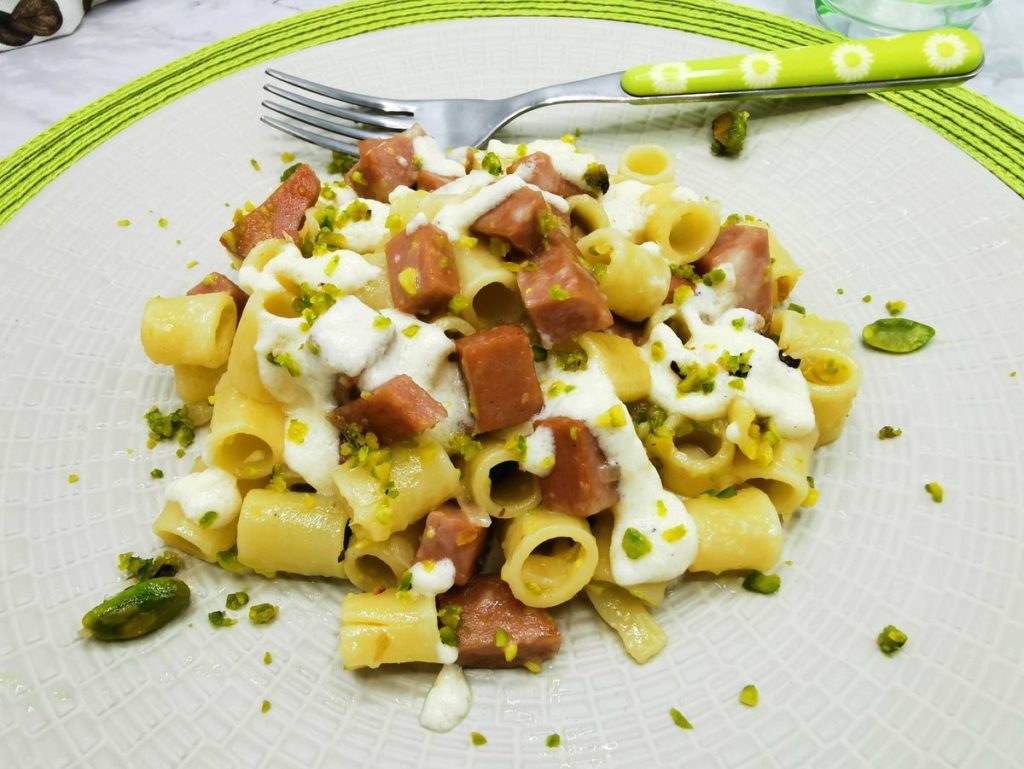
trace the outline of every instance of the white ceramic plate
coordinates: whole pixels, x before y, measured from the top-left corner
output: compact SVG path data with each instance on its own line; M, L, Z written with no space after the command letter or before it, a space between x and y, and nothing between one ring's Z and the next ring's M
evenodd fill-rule
M403 767L651 767L1014 766L1024 761L1024 455L1024 347L1019 336L1024 210L1023 202L978 164L908 117L867 98L754 106L750 139L740 160L719 160L708 153L707 125L715 108L572 107L547 109L514 123L507 135L556 137L579 126L584 144L612 163L627 142L665 143L677 156L680 182L722 201L725 210L763 215L807 271L795 298L813 311L861 326L883 315L885 300L905 299L908 314L939 329L929 348L906 358L861 351L865 382L844 436L820 453L815 472L822 500L789 526L781 593L768 598L743 592L735 579L689 582L675 590L658 616L671 640L663 655L642 668L630 662L614 636L581 604L556 610L566 643L541 676L520 672L470 672L475 701L469 718L450 735L430 735L416 721L434 671L426 668L344 673L336 653L341 585L290 579L238 578L199 563L184 572L195 596L186 617L146 640L116 646L86 641L77 634L82 613L118 588L117 553L158 549L150 528L167 481L191 467L167 448L148 451L142 415L151 404L173 405L172 376L146 362L137 340L140 309L149 295L178 293L227 262L216 241L237 203L261 199L276 183L286 149L322 169L326 154L270 131L258 122L262 67L211 84L144 119L87 156L34 198L0 232L0 449L4 470L0 488L0 766ZM364 91L399 96L488 96L616 69L639 62L735 51L726 43L638 25L534 18L446 23L374 33L297 53L274 62L280 68ZM214 630L205 617L239 587L283 607L275 625ZM889 622L910 633L908 646L893 659L879 653L874 636ZM762 704L750 710L736 700L746 683L758 685ZM946 502L935 505L922 488L933 479L945 485ZM881 442L875 434L885 423L903 427L903 438ZM696 728L681 732L668 716L678 706ZM487 735L487 747L471 747L470 730ZM563 747L546 749L545 736L557 732Z

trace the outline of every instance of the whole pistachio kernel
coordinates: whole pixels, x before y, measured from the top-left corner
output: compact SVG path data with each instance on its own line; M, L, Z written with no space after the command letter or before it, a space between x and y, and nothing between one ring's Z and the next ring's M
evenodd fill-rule
M190 591L187 585L178 579L168 577L142 581L113 596L86 613L82 619L83 626L94 638L104 641L128 640L148 634L164 626L182 612L190 603Z
M865 327L862 333L862 338L867 345L875 349L896 354L904 354L913 352L925 346L935 336L935 329L927 325L902 317L879 319Z

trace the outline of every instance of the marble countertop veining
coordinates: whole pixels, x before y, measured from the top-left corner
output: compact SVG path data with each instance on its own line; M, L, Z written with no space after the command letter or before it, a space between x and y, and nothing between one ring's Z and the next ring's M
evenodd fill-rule
M61 118L118 87L162 65L225 37L301 12L332 5L338 0L139 0L111 0L88 13L79 29L70 36L0 54L0 76L6 87L0 91L0 158L6 155ZM1024 48L1019 41L1024 37L1024 3L1019 0L996 0L974 27L987 46L987 65L971 87L1017 115L1024 115ZM740 3L817 24L812 0L734 0Z

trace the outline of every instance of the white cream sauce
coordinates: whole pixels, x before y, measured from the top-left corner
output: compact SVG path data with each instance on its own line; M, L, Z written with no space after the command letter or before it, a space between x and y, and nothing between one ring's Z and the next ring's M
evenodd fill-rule
M472 699L469 687L461 667L456 664L446 664L440 671L434 683L426 696L420 716L420 725L429 730L440 733L451 731L463 720L470 710Z
M198 522L207 512L213 512L217 516L209 523L208 528L219 528L229 524L237 518L242 502L242 497L238 489L235 476L217 467L210 467L199 472L191 473L170 483L166 492L166 501L177 502L186 518Z

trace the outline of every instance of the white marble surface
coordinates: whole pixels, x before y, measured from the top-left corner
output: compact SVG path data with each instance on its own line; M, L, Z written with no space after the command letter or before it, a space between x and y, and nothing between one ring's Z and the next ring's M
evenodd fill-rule
M78 31L67 37L0 54L0 158L6 155L62 117L127 82L177 58L230 35L304 11L335 4L336 0L113 0L89 12ZM972 87L1018 115L1024 115L1024 17L1023 0L996 0L976 24L975 30L985 41L988 53L986 70L972 82ZM812 0L736 0L744 4L817 24Z

